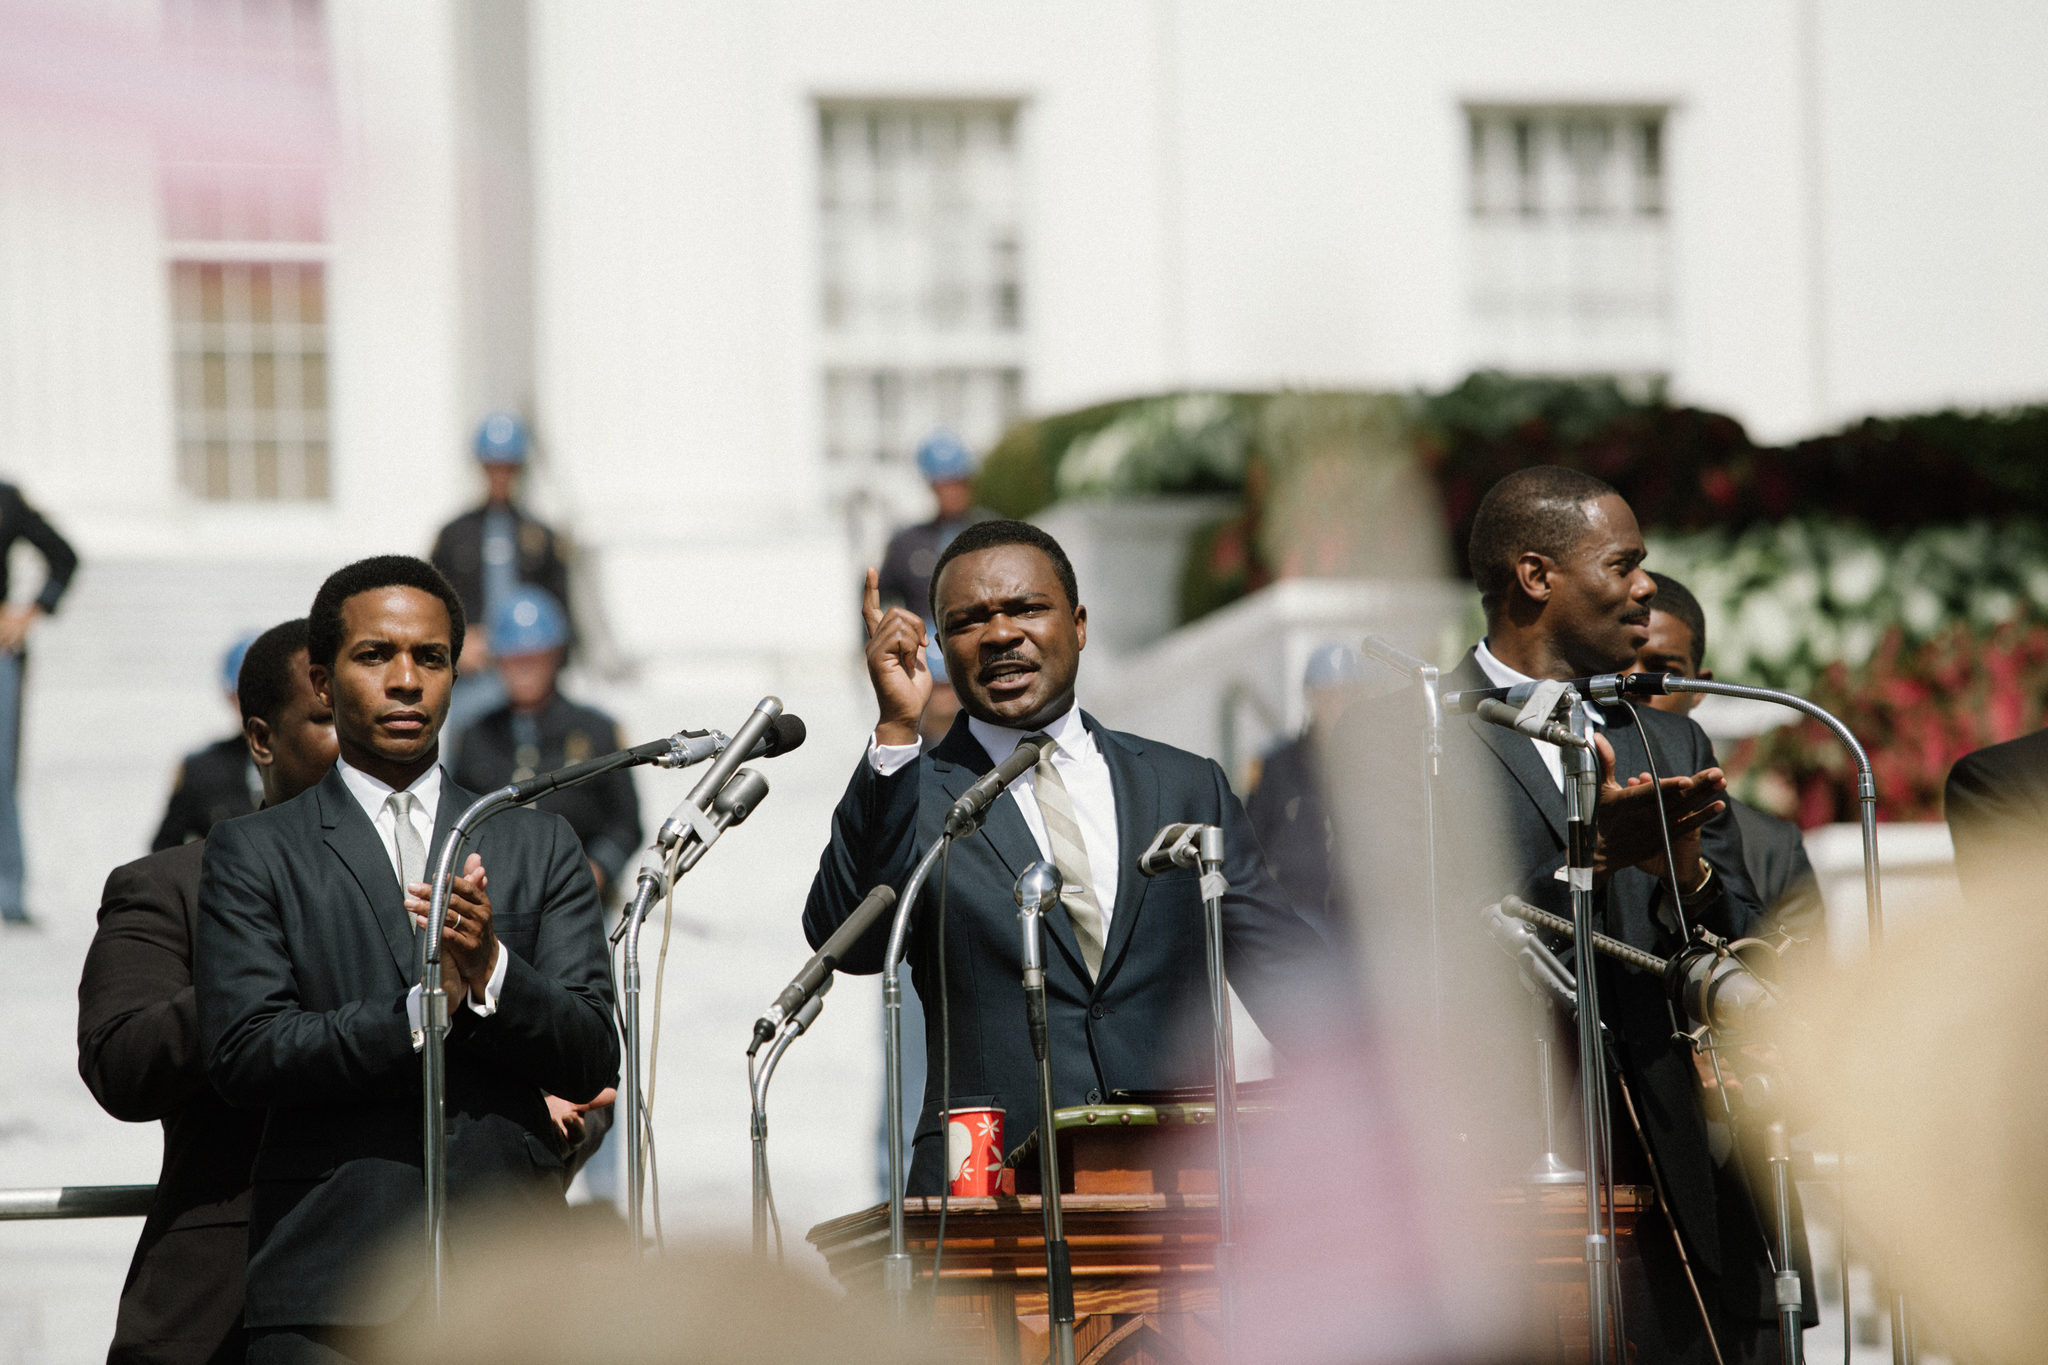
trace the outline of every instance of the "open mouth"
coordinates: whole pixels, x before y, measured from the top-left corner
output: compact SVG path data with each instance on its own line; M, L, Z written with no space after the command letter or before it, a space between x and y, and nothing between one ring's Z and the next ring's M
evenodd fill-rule
M1038 672L1037 667L1021 660L1003 660L986 666L980 670L978 680L992 695L1001 696L1014 695L1028 689Z

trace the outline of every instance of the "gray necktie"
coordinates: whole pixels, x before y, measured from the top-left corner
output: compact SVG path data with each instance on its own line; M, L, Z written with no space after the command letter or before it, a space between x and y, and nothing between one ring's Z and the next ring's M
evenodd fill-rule
M1049 742L1041 751L1034 773L1034 791L1047 834L1053 860L1063 882L1061 897L1091 978L1098 976L1104 951L1103 919L1098 905L1086 848L1069 793L1052 759L1058 745Z
M409 883L425 880L426 848L410 816L418 799L409 791L397 791L387 797L385 805L395 817L395 839L399 862L398 878L402 895Z

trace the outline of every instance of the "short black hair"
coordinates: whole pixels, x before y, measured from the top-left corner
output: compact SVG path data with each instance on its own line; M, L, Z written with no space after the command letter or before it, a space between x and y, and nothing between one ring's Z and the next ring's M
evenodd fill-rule
M295 691L294 662L297 655L308 650L307 618L297 618L272 627L257 637L247 649L238 673L236 692L243 721L259 717L272 724Z
M1658 589L1649 605L1653 610L1664 612L1674 617L1690 631L1692 643L1691 658L1693 671L1697 674L1703 663L1707 646L1707 628L1703 610L1695 595L1681 582L1663 573L1650 571L1649 575Z
M1496 482L1479 503L1468 544L1469 563L1490 624L1515 587L1515 564L1522 554L1533 551L1557 561L1566 557L1590 528L1584 504L1616 493L1613 487L1594 476L1560 466L1543 465L1520 470Z
M440 598L447 608L451 626L451 662L461 656L465 633L465 618L460 598L445 576L431 563L409 555L382 555L356 561L332 573L317 591L307 619L309 653L312 663L330 668L338 657L344 639L343 604L356 595L391 587L412 588Z
M1010 545L1024 545L1037 549L1047 556L1067 597L1070 610L1079 605L1077 580L1069 558L1055 539L1042 529L1023 521L995 519L971 524L957 534L941 553L932 571L929 582L927 607L931 621L938 622L936 603L940 577L948 564L963 555Z

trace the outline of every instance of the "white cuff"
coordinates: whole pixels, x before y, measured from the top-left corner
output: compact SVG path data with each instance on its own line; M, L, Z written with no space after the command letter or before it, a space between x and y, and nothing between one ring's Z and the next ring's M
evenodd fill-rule
M483 992L483 998L480 1003L476 990L471 989L465 1006L481 1017L489 1017L495 1013L507 973L509 959L501 940L495 944L495 954L493 968Z
M921 752L921 745L915 743L906 745L881 745L871 732L867 755L868 761L877 775L884 777L890 776L915 760Z
M473 989L466 999L466 1006L480 1017L489 1017L495 1013L508 970L509 958L501 941L496 944L493 970L484 989L483 999L480 1003ZM408 992L405 1003L413 1050L417 1052L423 1049L424 1041L423 1014L423 993L420 985L416 984Z

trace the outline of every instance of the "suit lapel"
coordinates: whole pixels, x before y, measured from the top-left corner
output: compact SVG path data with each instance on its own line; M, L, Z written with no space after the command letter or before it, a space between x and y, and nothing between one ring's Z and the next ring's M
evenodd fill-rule
M324 840L353 878L362 895L361 907L371 916L389 948L401 979L410 980L415 976L415 936L389 856L371 822L347 788L337 764L316 789Z
M1473 735L1485 746L1515 779L1560 845L1565 839L1564 797L1529 738L1470 714L1464 719ZM1475 649L1469 652L1445 680L1448 690L1486 689L1495 686L1479 666Z
M1139 874L1136 855L1144 850L1160 827L1158 777L1152 765L1143 759L1141 746L1107 731L1084 711L1083 719L1109 766L1116 808L1118 888L1103 959L1103 968L1096 982L1097 992L1109 980L1131 940L1152 879Z
M964 710L940 745L932 752L934 775L944 800L933 821L930 837L936 838L943 823L945 809L966 792L976 779L994 767L994 762L968 729ZM984 840L1008 873L1012 885L1027 867L1044 857L1013 795L1007 793L990 807L989 816L980 831L968 843ZM1086 980L1084 961L1063 905L1045 917L1051 938L1071 960L1077 972Z

